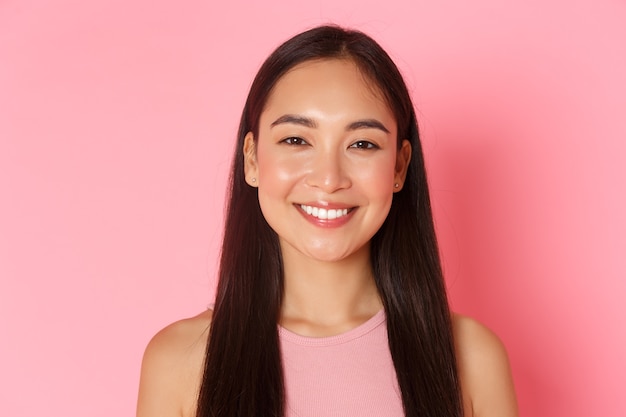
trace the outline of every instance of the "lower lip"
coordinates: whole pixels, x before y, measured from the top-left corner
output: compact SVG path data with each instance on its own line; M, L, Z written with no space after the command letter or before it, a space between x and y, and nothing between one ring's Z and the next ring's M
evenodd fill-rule
M307 214L299 205L294 205L303 217L310 223L316 226L324 228L335 228L340 227L347 223L351 218L356 210L356 208L350 209L347 214L342 216L335 219L320 219L311 215Z

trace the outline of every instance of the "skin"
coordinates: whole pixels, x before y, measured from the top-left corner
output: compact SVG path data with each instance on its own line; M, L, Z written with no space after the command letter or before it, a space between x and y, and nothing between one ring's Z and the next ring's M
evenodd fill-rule
M358 326L378 312L382 307L375 285L369 260L369 242L388 214L393 194L402 188L411 152L409 141L403 141L397 147L395 119L379 93L352 62L344 60L324 60L307 62L295 67L280 79L269 98L260 119L259 138L247 134L244 146L246 179L250 186L258 187L259 201L265 218L279 236L285 271L285 287L280 324L291 331L306 336L321 337L339 334ZM176 416L194 416L211 315L209 310L193 318L177 322L160 331L148 345L143 359L137 417ZM466 417L513 417L518 416L513 384L506 352L501 342L491 331L470 318L454 314L453 325ZM343 211L337 219L318 219L300 205Z
M256 143L251 133L247 135L244 147L247 184L258 187L259 202L265 218L278 235L282 250L285 275L285 300L282 310L281 325L297 333L315 337L338 333L359 324L377 312L381 307L370 266L369 241L382 224L389 211L394 191L399 191L404 181L411 151L409 142L405 140L398 151L396 122L388 107L351 62L334 60L307 62L295 67L279 80L260 117L259 137ZM346 210L347 214L334 220L320 219L303 212L301 204L313 207Z

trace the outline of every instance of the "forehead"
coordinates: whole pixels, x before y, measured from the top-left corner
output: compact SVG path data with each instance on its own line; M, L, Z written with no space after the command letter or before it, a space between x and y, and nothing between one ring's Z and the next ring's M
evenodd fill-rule
M310 110L313 106L326 113L338 112L343 113L377 113L379 117L395 119L377 84L370 79L351 59L324 59L307 61L297 65L288 71L277 81L269 95L264 107L263 113L284 111L295 112Z

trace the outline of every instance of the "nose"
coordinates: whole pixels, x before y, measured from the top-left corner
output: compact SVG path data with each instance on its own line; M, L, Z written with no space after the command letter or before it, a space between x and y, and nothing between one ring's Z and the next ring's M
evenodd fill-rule
M312 159L306 180L307 185L320 189L329 194L339 190L348 188L352 185L350 179L346 171L346 163L338 152L321 152Z

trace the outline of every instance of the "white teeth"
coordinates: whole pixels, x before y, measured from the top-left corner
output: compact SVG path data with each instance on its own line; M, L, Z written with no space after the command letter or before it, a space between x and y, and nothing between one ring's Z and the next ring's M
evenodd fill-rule
M347 215L349 209L327 209L304 205L300 205L303 211L312 216L324 220L332 220Z

